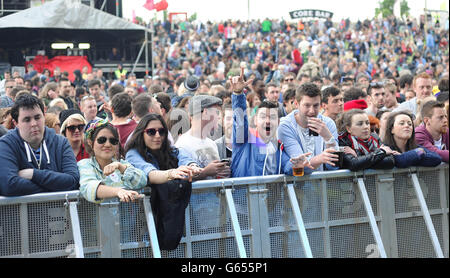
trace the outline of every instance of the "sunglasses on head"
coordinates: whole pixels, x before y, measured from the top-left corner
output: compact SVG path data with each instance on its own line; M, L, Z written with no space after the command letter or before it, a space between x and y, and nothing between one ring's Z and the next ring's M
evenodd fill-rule
M383 87L385 84L385 82L372 82L368 85L371 87Z
M110 143L110 144L115 145L117 145L119 142L119 140L113 137L108 138L103 136L97 138L97 143L100 144L105 144L108 139Z
M76 132L75 131L77 128L80 132L84 132L83 131L85 127L85 124L79 124L81 125L76 125L68 126L65 128L72 132Z
M144 130L147 135L151 136L155 136L156 134L157 131L161 137L162 136L166 135L166 129L162 128L157 129L153 128L149 128L149 129Z

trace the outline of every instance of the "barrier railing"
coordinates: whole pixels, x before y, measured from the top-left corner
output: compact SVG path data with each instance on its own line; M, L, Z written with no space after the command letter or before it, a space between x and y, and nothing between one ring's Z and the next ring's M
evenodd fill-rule
M202 257L275 257L445 257L449 258L449 235L448 164L433 168L417 168L380 171L351 172L347 170L314 173L303 177L290 177L281 175L200 181L194 183L191 201L185 213L186 224L184 234L178 247L170 251L160 250L148 194L149 190L145 190L146 197L134 203L121 203L116 199L111 199L99 204L92 204L81 198L78 191L39 194L19 197L0 197L0 257L151 257L155 258Z

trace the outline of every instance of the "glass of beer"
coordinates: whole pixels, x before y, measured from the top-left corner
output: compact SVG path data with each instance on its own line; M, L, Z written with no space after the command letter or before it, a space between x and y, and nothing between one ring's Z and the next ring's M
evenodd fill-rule
M294 160L293 158L291 161L293 164L293 176L303 176L304 174L304 169L303 164L305 161L305 157L301 157ZM298 167L296 166L300 164L301 166Z

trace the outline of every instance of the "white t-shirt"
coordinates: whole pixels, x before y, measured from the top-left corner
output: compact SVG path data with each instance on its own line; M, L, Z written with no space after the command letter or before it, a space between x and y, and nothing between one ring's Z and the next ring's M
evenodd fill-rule
M304 128L297 124L297 131L301 140L301 145L302 143L304 153L306 153L311 152L313 155L315 152L315 141L314 136L309 136L309 128Z
M204 168L210 163L215 160L221 160L219 155L218 150L216 143L212 140L208 138L203 139L195 137L191 135L191 129L185 133L179 137L175 145L177 148L181 148L188 152L191 156L197 163L200 167Z
M442 150L442 135L438 141L434 141L434 146L438 148L440 150Z

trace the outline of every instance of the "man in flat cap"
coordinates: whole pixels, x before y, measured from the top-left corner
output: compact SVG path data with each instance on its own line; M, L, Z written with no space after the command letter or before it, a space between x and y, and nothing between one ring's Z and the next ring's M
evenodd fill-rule
M211 130L217 130L218 118L221 108L222 100L216 97L207 95L197 95L192 98L189 105L189 114L191 118L191 129L179 137L175 145L177 148L181 148L190 153L191 157L196 161L199 167L204 168L199 178L200 179L222 177L230 177L230 168L226 162L220 162L220 159L217 147L214 141L207 137Z

